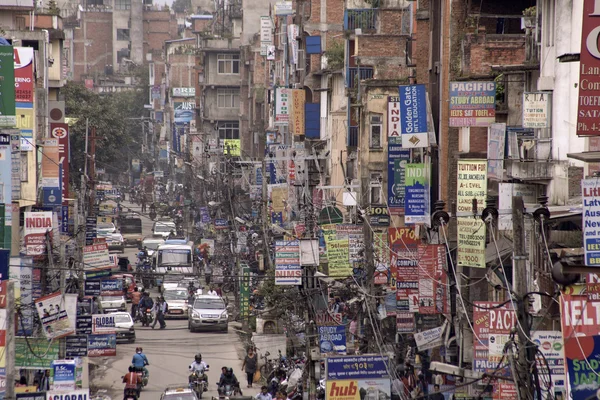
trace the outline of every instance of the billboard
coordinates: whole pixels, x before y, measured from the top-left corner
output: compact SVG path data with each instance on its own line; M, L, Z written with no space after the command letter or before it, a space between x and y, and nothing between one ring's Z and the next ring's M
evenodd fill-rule
M599 115L598 108L598 100L600 97L600 76L597 71L600 69L600 51L598 43L598 29L599 25L597 17L600 13L598 1L593 0L583 0L583 7L582 37L580 53L579 97L577 102L578 106L576 130L578 136L596 136L600 135L600 128L597 124Z
M293 89L281 88L276 88L275 95L275 125L288 125L289 120L290 106L289 106L291 91Z
M14 63L14 50L12 46L0 46L0 127L8 127L10 128L16 126L16 117L15 88Z
M46 253L46 233L52 231L53 227L52 219L53 220L52 212L45 211L43 212L25 212L24 219L24 239L26 255L41 255Z
M450 82L450 127L464 127L477 126L486 127L495 122L495 108L496 82L482 82L473 81L469 82Z
M399 87L400 112L400 125L402 141L403 148L419 148L428 146L428 121L427 104L426 87L423 83L418 85L408 85Z
M430 224L430 171L429 164L420 163L418 164L406 164L405 169L405 224Z
M410 159L410 149L403 149L400 144L392 144L388 139L388 175L387 184L388 206L391 214L396 215L402 215L405 211L405 176L406 166Z
M190 123L195 117L195 102L191 101L186 102L174 102L174 123Z
M34 95L34 78L33 74L34 70L34 48L30 47L14 47L14 67L15 89L15 102L22 102L33 103Z
M59 163L62 168L61 173L61 189L63 204L66 204L66 198L68 198L69 176L70 147L69 144L69 128L67 123L51 123L50 128L52 137L58 140L59 159Z
M586 265L593 266L600 266L600 203L597 199L600 194L600 189L598 188L599 178L588 178L582 180L581 184L582 190L583 207L585 211L582 213L583 223L583 230L584 246Z

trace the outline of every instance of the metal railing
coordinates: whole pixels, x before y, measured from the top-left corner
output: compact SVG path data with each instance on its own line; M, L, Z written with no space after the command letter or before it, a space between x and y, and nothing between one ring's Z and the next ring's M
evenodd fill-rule
M349 67L347 70L347 74L346 78L347 82L347 87L352 89L356 88L360 80L372 79L374 74L374 69L371 67Z
M353 31L356 29L362 29L363 31L376 30L377 28L377 20L378 10L371 8L369 9L346 9L344 12L344 30L349 30Z
M356 147L358 146L359 128L358 126L350 126L348 130L348 135L347 146L350 147Z

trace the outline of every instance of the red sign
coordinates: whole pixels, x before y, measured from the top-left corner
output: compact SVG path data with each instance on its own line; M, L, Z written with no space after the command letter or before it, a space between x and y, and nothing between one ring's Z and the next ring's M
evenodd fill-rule
M34 48L16 47L14 49L14 66L15 88L15 101L20 102L33 103L34 83L33 70Z
M59 163L62 167L62 187L61 189L63 202L64 206L68 204L67 197L68 199L69 175L69 163L70 153L68 124L63 123L50 123L51 135L53 138L58 139L59 155Z
M593 301L589 301L587 294L575 295L565 294L563 293L561 297L561 317L563 337L568 338L575 335L580 336L595 336L600 335L600 302Z
M600 49L598 43L600 31L600 2L593 0L584 0L583 11L582 36L580 58L580 66L579 89L577 121L577 135L588 136L596 136L600 135L600 75L598 72L600 69Z
M390 255L390 273L391 277L390 282L390 287L393 289L397 289L397 265L399 257L403 258L411 256L416 259L417 248L420 241L412 228L389 228L388 233L389 239L388 237L389 246L391 250Z
M515 326L517 322L516 319L516 313L510 308L503 308L498 308L489 310L489 333L496 334L510 334L511 331Z
M447 276L444 271L444 267L446 263L446 249L444 245L420 245L418 249L419 259L419 313L424 314L436 314L448 312L447 289Z

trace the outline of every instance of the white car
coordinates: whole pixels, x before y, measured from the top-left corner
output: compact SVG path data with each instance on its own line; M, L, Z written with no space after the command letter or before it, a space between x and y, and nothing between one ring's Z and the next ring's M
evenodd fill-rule
M190 304L188 323L188 327L191 332L204 328L209 329L216 329L224 332L228 332L228 314L226 306L222 298L218 296L206 295L195 296L194 304Z
M134 324L134 322L131 316L128 312L116 312L109 314L115 317L116 335L117 341L122 340L126 340L130 343L135 342L136 338Z
M187 386L183 385L173 386L167 387L162 395L161 394L160 400L198 400L198 398L193 390Z
M164 244L165 240L161 238L158 238L155 237L151 238L145 238L142 242L142 246L141 244L142 250L145 246L147 248L148 256L151 257L158 248L160 245Z
M121 295L104 295L100 297L101 305L104 313L108 313L122 311L124 312L127 311L125 296Z
M106 242L108 246L109 251L112 250L116 250L123 254L124 250L124 239L122 235L120 233L116 232L117 233L113 233L106 237Z
M164 239L168 238L171 232L177 232L176 224L172 221L155 221L154 225L152 230L155 237L161 237Z
M174 288L172 289L168 289L163 292L163 296L168 306L168 311L165 317L168 318L187 318L188 314L188 292L186 289L178 288Z
M98 223L97 226L97 236L100 237L105 237L109 236L109 235L117 232L116 226L112 223Z

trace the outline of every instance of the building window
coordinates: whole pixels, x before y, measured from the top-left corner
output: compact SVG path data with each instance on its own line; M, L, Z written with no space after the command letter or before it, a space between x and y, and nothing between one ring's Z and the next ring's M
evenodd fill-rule
M542 25L542 30L544 38L545 46L548 47L554 46L555 19L555 0L550 0L545 2L544 3L545 7L542 7L542 18L543 22Z
M115 10L130 10L131 8L131 0L115 0Z
M122 41L130 41L129 29L117 29L117 40Z
M218 127L219 135L219 140L230 139L240 139L239 132L239 122L235 122L225 122L219 123L219 129Z
M369 189L369 200L370 204L382 204L382 172L373 172L370 174Z
M381 113L376 115L371 115L370 122L370 131L369 142L370 148L375 149L382 149L382 120L383 118Z
M220 108L239 108L239 89L218 89L217 94L217 106Z
M218 74L239 74L239 64L240 66L239 54L218 54L217 56L218 70Z

